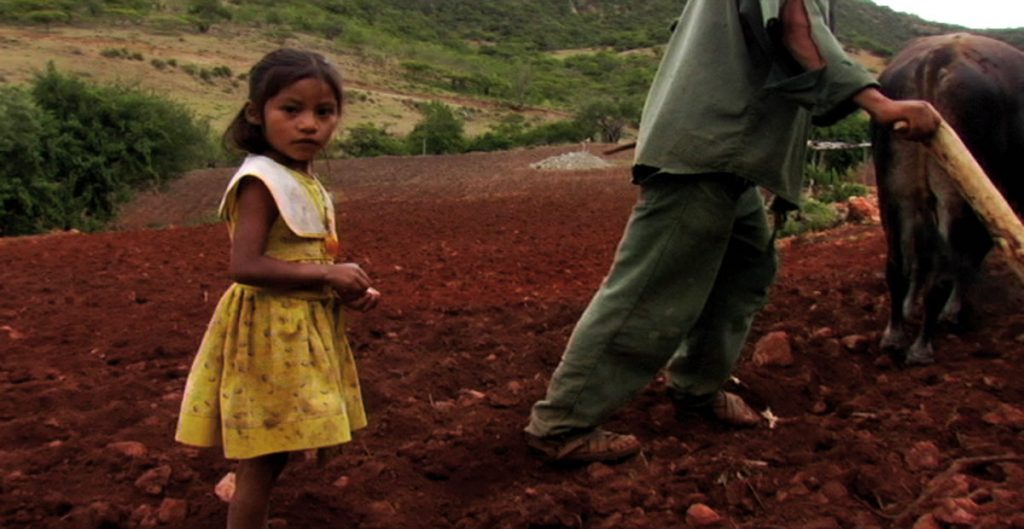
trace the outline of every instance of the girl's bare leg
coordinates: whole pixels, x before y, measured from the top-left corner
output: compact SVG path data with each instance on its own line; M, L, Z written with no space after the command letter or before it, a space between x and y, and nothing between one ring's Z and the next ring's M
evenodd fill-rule
M236 473L236 489L228 510L227 529L266 529L269 507L269 499L272 488L287 463L288 453L277 453L239 461Z

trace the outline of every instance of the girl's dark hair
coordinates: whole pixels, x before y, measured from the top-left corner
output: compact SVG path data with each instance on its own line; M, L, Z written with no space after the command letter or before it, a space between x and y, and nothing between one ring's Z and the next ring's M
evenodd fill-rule
M295 82L310 78L322 80L329 85L333 92L340 112L343 100L342 82L340 72L319 53L289 48L282 48L267 54L251 69L248 76L249 84L248 100L227 128L222 139L227 147L261 155L272 148L265 139L263 126L250 123L246 118L247 105L253 105L261 117L267 101Z

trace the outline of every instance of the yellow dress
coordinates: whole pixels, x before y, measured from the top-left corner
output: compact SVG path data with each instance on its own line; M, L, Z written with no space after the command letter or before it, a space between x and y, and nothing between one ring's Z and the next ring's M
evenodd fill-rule
M233 283L219 301L193 363L184 393L175 440L189 445L207 447L222 445L226 458L245 459L267 454L333 446L351 441L351 431L364 427L366 422L353 355L346 338L342 306L330 289L274 291ZM334 261L327 248L332 238L303 238L295 234L280 215L273 225L268 238L266 255L286 261L328 263ZM333 221L333 206L319 182L309 176L289 171L322 210L324 222ZM233 230L237 216L228 208L229 230Z

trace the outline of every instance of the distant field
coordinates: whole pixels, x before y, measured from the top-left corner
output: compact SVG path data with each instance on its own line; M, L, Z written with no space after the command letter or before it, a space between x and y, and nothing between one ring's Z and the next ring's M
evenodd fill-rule
M125 25L94 27L19 27L0 25L0 84L25 84L51 60L62 72L75 72L101 83L117 83L154 90L184 104L210 123L215 131L223 130L245 98L246 83L242 75L264 53L282 45L309 48L324 53L341 67L349 94L344 122L350 125L367 122L386 127L393 133L406 135L421 118L416 106L420 101L440 100L455 107L465 122L467 135L473 136L486 132L500 117L514 111L497 102L444 93L427 93L403 79L398 62L380 56L366 57L340 49L330 41L300 34L281 40L254 29L226 25L213 27L207 34L180 30L156 30ZM529 109L517 111L534 123L567 117L566 113L553 110ZM876 74L884 68L884 59L865 52L855 52L854 57ZM560 58L602 51L596 48L553 51L551 56ZM656 53L652 48L624 53ZM216 70L222 75L211 75Z
M217 26L206 34L179 31L155 33L128 26L31 28L0 25L0 85L25 84L51 60L60 71L77 73L101 83L117 83L154 90L186 105L211 123L214 130L222 130L244 101L246 85L239 77L263 54L282 45L309 48L324 53L341 67L350 97L345 112L345 121L350 124L371 122L399 134L406 134L420 118L414 104L420 101L441 100L460 109L469 136L485 132L499 117L512 111L491 102L440 94L417 93L401 80L397 65L378 57L371 60L338 51L331 42L303 35L277 42L254 29ZM542 121L560 117L561 112L529 111L533 120ZM208 76L206 81L200 77L202 69L223 71L230 69L230 76Z

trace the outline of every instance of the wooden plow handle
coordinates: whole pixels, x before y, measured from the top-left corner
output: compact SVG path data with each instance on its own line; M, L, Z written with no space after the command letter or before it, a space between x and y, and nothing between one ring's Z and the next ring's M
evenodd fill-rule
M939 165L944 169L960 192L984 223L996 244L1005 255L1011 268L1022 281L1024 281L1024 227L1013 210L988 177L954 130L946 121L942 120L934 136L928 140L924 144ZM897 123L895 129L900 130L906 123Z

